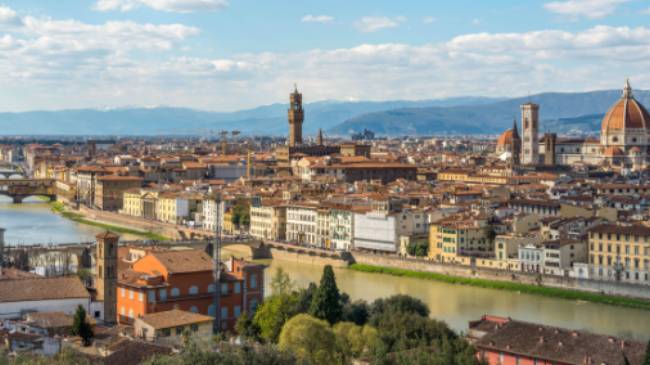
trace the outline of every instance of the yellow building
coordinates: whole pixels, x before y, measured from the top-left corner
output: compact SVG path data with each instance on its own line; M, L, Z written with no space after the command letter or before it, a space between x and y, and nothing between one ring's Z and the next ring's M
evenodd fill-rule
M620 226L613 224L606 224L589 229L589 243L588 247L589 253L590 275L593 279L620 281L633 283L650 284L650 227L639 225Z
M489 237L489 229L485 220L472 219L458 220L458 217L451 217L431 224L429 238L429 257L436 261L450 263L469 264L471 261L470 257L494 257L494 252L492 242Z
M255 238L271 240L284 240L286 231L286 206L281 205L279 202L269 201L264 201L258 205L251 205L250 210L250 235Z
M156 216L157 220L168 223L179 224L185 219L189 218L189 202L187 198L182 196L180 193L172 192L166 192L159 195L156 206Z
M141 189L135 189L129 189L123 193L123 206L119 213L123 214L138 217L143 217L143 208L142 199L143 195Z

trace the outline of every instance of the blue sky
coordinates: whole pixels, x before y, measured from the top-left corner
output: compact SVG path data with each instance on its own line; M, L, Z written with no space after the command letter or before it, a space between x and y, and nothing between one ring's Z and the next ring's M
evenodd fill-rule
M331 0L326 1L178 0L0 0L0 111L169 105L211 110L233 110L284 101L293 82L298 83L308 101L330 99L353 100L424 99L466 95L515 96L546 91L576 91L619 88L628 76L635 88L650 88L650 0L447 1Z

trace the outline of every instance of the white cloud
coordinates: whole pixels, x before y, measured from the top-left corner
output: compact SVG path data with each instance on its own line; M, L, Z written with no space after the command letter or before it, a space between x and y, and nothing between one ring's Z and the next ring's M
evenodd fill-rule
M306 15L301 18L301 22L314 23L329 23L333 21L335 19L331 16L325 15L314 15L308 14L310 15Z
M219 10L225 8L228 4L227 0L97 0L95 7L96 10L103 11L118 10L123 12L130 11L139 7L144 6L160 11L171 12L186 13L200 11Z
M572 18L586 17L592 19L602 18L611 14L622 4L627 2L630 0L565 0L563 1L555 1L544 4L545 8L550 11L564 16L568 16Z
M20 18L16 12L12 9L8 7L0 5L0 28L10 26L18 26L21 22Z
M636 88L650 88L650 28L598 26L576 32L553 30L515 33L475 33L458 36L442 42L414 45L397 43L363 44L351 48L319 49L297 52L268 52L212 57L185 56L182 50L200 30L180 24L155 25L124 21L90 24L78 21L16 15L20 20L0 35L0 110L80 108L127 105L173 105L216 110L230 110L284 101L294 82L298 82L308 101L327 99L373 100L402 99L421 99L469 95L511 96L544 91L576 91L619 87L628 75Z
M365 16L355 22L355 26L361 31L367 33L375 32L383 29L394 28L398 27L402 23L407 19L401 16L396 17L392 18L383 16L379 17Z
M423 23L427 24L431 24L437 21L437 18L433 16L427 16L423 18Z

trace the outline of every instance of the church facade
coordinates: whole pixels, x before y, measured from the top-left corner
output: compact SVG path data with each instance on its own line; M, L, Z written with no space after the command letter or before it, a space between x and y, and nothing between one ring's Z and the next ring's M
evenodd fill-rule
M592 165L605 166L617 169L641 170L648 166L650 154L650 115L643 105L634 98L631 86L627 81L621 97L616 103L609 108L602 121L599 139L587 138L559 139L555 134L547 133L540 139L538 135L539 121L539 106L532 103L522 104L522 139L518 136L516 125L502 134L497 141L496 151L501 159L509 159L515 166L520 161L522 165ZM521 147L517 148L520 142Z

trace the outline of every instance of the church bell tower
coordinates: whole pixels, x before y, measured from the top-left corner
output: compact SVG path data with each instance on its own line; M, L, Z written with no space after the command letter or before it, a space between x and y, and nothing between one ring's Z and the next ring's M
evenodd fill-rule
M523 139L522 144L521 163L525 165L537 165L539 162L539 139L538 135L539 125L539 105L530 102L525 104L521 105L522 135Z
M97 294L97 301L103 302L103 319L106 324L112 324L116 323L117 317L117 266L118 260L117 255L117 251L119 236L109 231L96 235L96 271L95 286Z
M290 148L303 143L302 134L302 126L304 118L304 111L302 105L302 94L298 92L297 88L298 87L294 86L294 92L290 94L290 106L288 110L289 134L289 141L288 141Z

